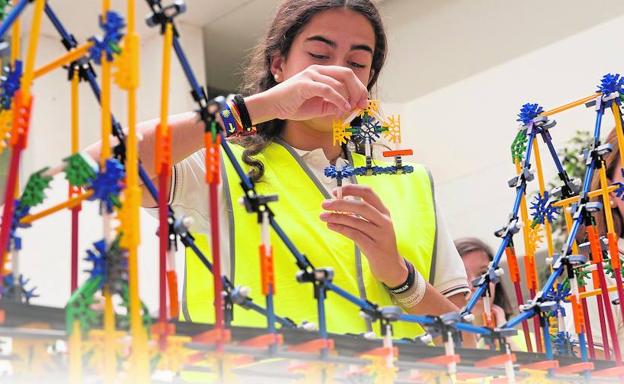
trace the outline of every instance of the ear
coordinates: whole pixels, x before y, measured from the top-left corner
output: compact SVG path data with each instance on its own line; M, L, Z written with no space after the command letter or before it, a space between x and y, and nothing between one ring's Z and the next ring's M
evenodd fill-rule
M276 82L280 83L284 80L283 67L285 63L285 59L284 58L281 54L277 53L272 56L271 62L270 69Z
M617 206L616 200L620 198L616 195L615 191L613 191L609 193L610 200L610 204L611 208L616 208Z

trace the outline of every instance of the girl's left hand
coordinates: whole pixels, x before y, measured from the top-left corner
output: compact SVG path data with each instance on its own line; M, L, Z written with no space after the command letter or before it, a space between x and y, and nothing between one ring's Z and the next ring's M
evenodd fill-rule
M342 197L351 196L357 197L361 199L337 199L324 201L322 207L330 212L321 212L320 219L327 223L328 228L353 240L367 258L372 272L376 279L391 287L395 287L404 283L407 278L408 271L404 261L398 252L395 234L389 211L384 205L378 195L368 186L351 184L342 187ZM334 196L337 190L333 190Z

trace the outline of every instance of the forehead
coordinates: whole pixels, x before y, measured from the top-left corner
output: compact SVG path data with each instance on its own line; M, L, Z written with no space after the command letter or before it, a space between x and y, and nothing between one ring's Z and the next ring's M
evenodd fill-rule
M319 35L327 38L337 43L338 46L345 44L349 46L357 44L364 44L368 45L373 49L375 45L375 35L373 27L370 21L363 14L347 9L339 8L320 12L313 16L311 20L304 27L296 40L304 41L309 37Z
M485 265L489 264L489 257L485 252L480 250L468 252L462 256L464 263L468 266L472 266L476 267Z

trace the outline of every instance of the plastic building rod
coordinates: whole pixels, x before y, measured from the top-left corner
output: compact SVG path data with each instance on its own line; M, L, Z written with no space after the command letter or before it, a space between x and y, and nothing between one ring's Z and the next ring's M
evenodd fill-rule
M63 43L67 49L77 46L75 39L67 31L51 7L46 3L45 10L46 14L57 31L62 38ZM236 292L236 304L248 309L252 310L266 317L266 310L254 303L250 298L243 295L241 290L232 286L230 282L225 279L223 280L228 282L225 286L232 292ZM195 244L190 234L180 238L184 245L192 250L204 265L212 272L212 267L201 251ZM119 123L113 116L113 133L122 144L118 147L120 150L119 154L123 160L125 157L125 135ZM151 180L139 163L139 174L148 191L154 200L158 201L159 194ZM99 102L101 94L99 86L96 81L94 72L90 70L86 70L84 75ZM291 319L276 316L276 320L284 327L291 328L295 326ZM170 207L168 208L170 221L177 222L173 211ZM88 67L88 63L83 65Z
M178 314L172 311L177 308L178 298L171 296L169 302L171 311L167 314L167 287L170 292L177 292L177 287L167 286L167 277L171 271L175 275L175 269L170 269L169 264L175 266L175 260L167 260L174 257L174 251L170 241L168 210L167 200L169 195L168 190L170 181L171 163L171 135L168 123L170 68L173 33L172 25L167 23L163 41L163 58L161 82L161 98L160 121L156 133L155 154L155 169L158 176L158 187L160 192L158 203L159 227L158 231L159 241L159 321L163 326L167 321L168 317L176 318ZM161 336L162 340L166 340L166 334Z
M132 380L138 382L147 382L149 377L149 367L147 345L147 333L143 326L141 319L141 304L139 298L138 254L139 236L139 210L141 199L141 190L138 183L138 144L136 126L136 93L139 82L139 58L140 38L136 31L136 0L127 0L127 32L123 44L124 54L130 65L127 81L119 85L128 92L128 122L126 174L126 186L124 203L124 246L128 248L129 289L130 321L132 338L131 375Z
M587 197L584 197L577 209L574 218L574 222L569 232L568 238L562 252L562 256L558 259L553 267L553 272L549 277L544 287L532 301L532 305L527 308L519 315L511 319L505 324L505 328L511 327L526 319L536 315L535 304L542 301L546 293L553 289L554 283L558 277L562 274L564 266L564 261L570 257L568 255L573 243L577 232L582 222L587 219L589 205L586 201ZM616 103L615 99L619 97L618 92L606 92L602 89L603 93L595 100L597 114L594 132L594 146L588 163L588 167L584 179L581 197L586 196L589 191L589 188L597 162L596 160L600 155L596 156L599 143L600 128L603 114L604 114L605 103ZM596 236L589 236L594 238L593 245L594 253L600 251L600 256L596 256L592 255L592 257L601 257L601 250L600 245L596 245ZM606 285L602 288L605 295L607 292ZM605 87L604 79L601 87ZM604 274L601 279L598 275L600 280L604 280ZM591 222L589 231L591 232ZM607 308L607 318L609 312Z
M15 93L13 112L13 131L11 139L11 144L12 150L5 193L4 206L2 217L2 223L0 229L0 271L4 271L5 267L7 246L9 238L10 226L13 214L15 192L17 184L17 180L21 153L27 146L28 129L30 122L30 114L32 103L32 98L30 94L37 48L38 45L41 22L45 0L36 0L31 30L25 65L25 70L21 84L21 89ZM9 17L6 18L3 23L8 21ZM3 35L0 27L0 36Z
M72 155L76 156L79 151L79 76L78 69L72 65L71 71L71 147ZM74 292L78 287L79 239L79 213L81 210L81 204L71 208L71 264L70 287L70 291ZM80 188L69 184L68 197L70 199L77 196L80 192ZM74 341L78 346L78 349L80 346L79 342Z

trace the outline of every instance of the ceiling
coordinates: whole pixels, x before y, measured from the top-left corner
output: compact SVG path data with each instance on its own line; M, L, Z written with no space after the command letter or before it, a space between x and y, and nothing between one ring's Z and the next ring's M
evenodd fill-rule
M387 0L380 3L380 9L388 30L390 54L380 80L380 97L389 102L403 102L411 100L543 47L624 14L624 3L620 0L603 0L598 7L584 0L525 0L520 2L493 0ZM262 36L280 0L185 0L189 11L179 17L179 21L197 26L203 27L207 83L211 86L224 89L237 89L241 76L241 67L249 51ZM98 31L97 20L101 4L100 0L48 0L63 21L81 42ZM137 14L141 19L149 12L144 0L137 0ZM140 22L137 27L143 36L157 33ZM57 36L50 24L45 21L41 32ZM111 0L114 9L124 10L125 0ZM165 5L174 0L164 0Z
M102 2L98 0L48 0L48 2L68 29L72 31L81 42L98 31L97 22ZM230 0L226 1L206 0L184 0L187 6L187 12L179 16L179 22L200 26L207 25L225 16L253 0ZM145 0L136 0L136 14L140 22L136 22L140 35L145 36L156 32L145 25L142 21L150 12ZM111 0L111 8L125 14L127 4L126 0ZM42 26L42 32L56 36L51 24L46 20ZM164 5L170 4L174 0L162 0ZM24 18L29 22L30 16Z

